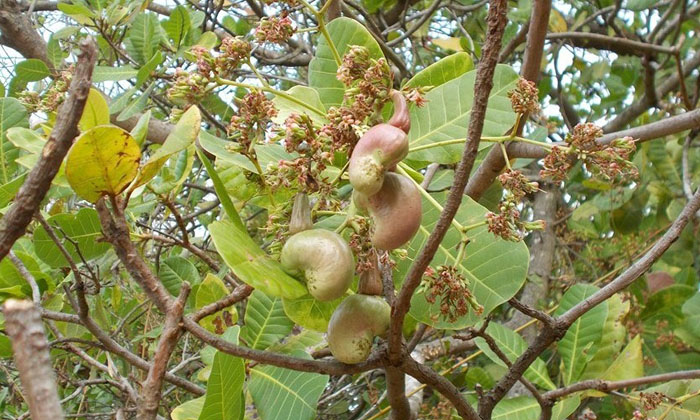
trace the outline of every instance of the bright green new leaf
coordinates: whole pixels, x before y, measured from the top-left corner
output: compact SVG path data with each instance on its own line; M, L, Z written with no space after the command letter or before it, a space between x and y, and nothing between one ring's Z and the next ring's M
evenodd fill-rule
M329 380L329 376L312 373L295 371L273 366L257 366L250 371L250 378L248 389L252 397L261 420L310 420L315 417L318 401ZM309 357L302 353L296 353L294 356Z
M6 184L14 178L17 167L15 161L19 155L19 150L8 141L6 131L12 127L28 127L28 116L25 108L17 99L5 97L0 99L0 183Z
M425 95L428 104L420 108L410 107L411 127L409 134L410 149L425 147L438 142L465 139L474 99L474 87L476 71L470 71L433 89ZM505 65L498 65L495 70L493 87L490 93L482 136L502 136L515 123L515 114L506 93L514 88L518 75L513 69ZM451 164L459 161L465 142L460 143L416 150L409 153L408 158L417 161L435 162L443 164ZM480 149L489 147L492 143L480 142Z
M637 335L632 339L613 362L609 366L602 376L602 379L612 381L618 381L640 377L644 376L643 358L642 349L642 343L641 336Z
M527 348L527 343L519 334L498 323L490 323L485 331L491 336L510 362L514 362ZM547 368L543 360L537 358L528 368L525 372L524 376L533 383L547 390L552 390L557 387L551 380L547 372ZM475 342L479 349L496 364L506 367L506 364L490 348L483 338L476 338Z
M171 13L169 19L162 23L162 25L168 35L173 41L177 49L185 38L191 26L190 16L188 10L183 6L181 5L174 8Z
M139 147L129 133L115 126L104 125L92 128L81 135L69 151L66 162L66 176L71 187L81 198L94 203L105 194L114 196L122 192L137 175L141 154Z
M272 259L256 244L246 231L228 221L218 221L209 225L209 231L215 246L217 250L228 266L239 279L249 285L271 296L294 299L305 295L307 291L304 285L284 272L279 262Z
M88 261L101 256L111 248L110 244L97 240L103 236L99 219L96 210L89 208L83 208L74 214L65 213L52 216L46 220L54 229L62 240L64 233L70 240L63 240L64 246L74 261L81 263L80 254ZM59 249L41 225L34 232L33 241L36 254L42 261L54 268L66 267L70 265ZM72 241L76 243L80 253Z
M42 61L38 59L29 59L20 62L15 66L14 73L14 77L11 82L9 92L13 94L24 90L29 82L39 81L51 75L48 66Z
M197 289L195 304L195 309L200 309L205 306L215 302L227 296L229 292L222 280L213 274L207 272L207 275ZM216 331L214 320L219 317L221 312L226 311L230 313L232 318L232 322L238 321L238 315L235 306L207 316L199 322L203 327L212 332Z
M586 365L594 355L601 337L608 312L607 301L596 306L574 322L569 328L564 336L557 346L558 351L562 358L561 369L564 384L568 385L578 380L581 376ZM563 296L559 307L554 316L559 316L600 289L590 284L579 283L571 287Z
M95 66L93 73L93 82L98 83L108 81L116 81L127 80L136 77L138 70L129 65L120 65L119 67L105 66Z
M469 242L460 268L477 302L484 307L483 317L516 294L525 281L529 259L529 251L523 242L509 242L496 237L483 226L468 232ZM477 323L481 319L471 309L468 314L452 321L444 317L441 312L439 299L433 304L428 303L422 290L412 296L410 314L418 320L436 328L459 329ZM405 278L411 264L422 248L438 220L440 211L423 198L423 215L420 229L408 245L408 258L398 260L398 271L394 276L395 281L400 281ZM433 260L433 267L455 264L458 246L461 236L454 227L450 227ZM468 197L465 197L454 219L464 226L482 222L488 210ZM433 195L438 202L445 202L445 192Z
M258 290L254 290L248 300L245 315L245 325L242 331L242 337L250 348L264 350L290 333L294 324L285 314L282 303L282 299L275 297L270 297Z
M283 123L288 116L293 113L300 114L306 114L315 122L323 123L327 122L325 114L326 110L319 96L318 91L310 87L297 85L286 91L288 95L307 105L307 107L282 96L275 96L273 103L278 107L278 115L272 120L279 124Z
M315 331L326 332L331 317L334 311L344 298L342 297L332 301L320 301L307 294L297 299L283 299L284 309L288 317L296 323L304 327Z
M184 258L177 256L172 256L161 261L158 272L158 276L165 287L174 296L178 296L183 282L188 282L193 286L199 283L201 279L196 267L191 262Z
M200 414L204 405L205 397L196 398L179 405L170 413L170 417L174 420L198 420Z
M152 179L171 156L184 150L194 143L199 134L201 126L201 115L197 106L192 106L183 114L164 142L141 168L137 179L131 187L133 189L145 184Z
M107 103L103 96L98 90L91 88L79 124L80 131L84 132L98 125L106 125L110 123L110 117L109 108Z
M623 302L620 295L616 294L607 300L608 306L608 314L603 327L603 332L600 341L597 346L597 351L591 360L587 365L581 379L587 379L602 378L604 373L610 365L610 362L618 353L622 347L627 336L627 331L622 322L630 307L630 301Z
M427 87L429 86L436 87L456 78L467 72L471 71L474 67L473 61L470 54L463 52L459 52L448 56L432 64L419 72L404 85L403 88Z
M331 106L338 106L342 101L344 93L344 86L336 77L338 66L325 38L320 38L316 51L316 54L309 64L309 86L318 91L321 101L327 108ZM377 59L384 57L380 47L369 31L361 23L346 17L341 17L333 20L326 27L330 35L331 40L335 46L341 58L353 44L367 47L372 58Z
M244 361L237 357L217 351L215 355L210 374L207 383L207 392L205 396L205 401L200 414L197 420L238 420L243 418L245 407L245 401L243 395L243 386L245 379L245 370ZM228 329L224 335L225 340L238 344L239 327L235 326Z
M147 138L148 128L151 116L151 111L149 110L142 114L137 123L133 128L130 133L138 145L141 146Z

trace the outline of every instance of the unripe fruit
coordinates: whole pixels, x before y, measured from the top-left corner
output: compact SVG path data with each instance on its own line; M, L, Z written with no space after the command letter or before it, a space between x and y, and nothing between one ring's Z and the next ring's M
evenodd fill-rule
M384 250L391 250L401 247L411 239L420 227L422 213L420 192L413 182L405 176L393 173L387 173L382 188L378 193L368 197L362 194L355 193L353 197L356 205L360 210L366 210L373 221L374 227L371 240L374 247Z
M395 107L394 114L388 123L377 124L368 130L358 142L354 149L349 162L348 173L350 182L355 190L366 195L371 195L376 193L380 190L383 183L385 173L408 155L409 147L407 132L410 128L410 122L407 104L402 95L396 91L391 91Z
M328 341L331 352L336 359L346 364L356 364L366 360L371 352L372 344L375 336L383 335L389 328L391 313L391 308L382 297L359 294L348 296L336 309L330 320L328 330Z
M349 287L352 281L355 268L352 250L342 237L334 232L322 229L312 229L299 232L290 237L282 248L281 257L281 263L285 271L291 275L305 280L310 294L316 299L322 301L334 300L342 296Z

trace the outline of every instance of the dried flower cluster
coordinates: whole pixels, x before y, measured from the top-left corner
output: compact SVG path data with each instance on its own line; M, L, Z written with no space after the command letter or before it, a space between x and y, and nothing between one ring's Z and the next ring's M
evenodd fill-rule
M296 32L296 28L291 19L284 11L280 17L266 17L260 20L258 27L255 30L255 37L258 42L266 42L278 44L282 44L289 40Z
M271 126L271 119L277 115L278 111L271 100L268 99L263 92L252 90L242 98L239 108L238 113L232 117L227 129L229 138L237 141L237 145L231 149L244 154L252 152L252 145L256 142L264 139L265 131Z
M499 176L499 180L505 189L506 194L499 204L499 213L488 212L486 215L488 231L508 241L521 241L527 231L538 230L544 229L544 221L525 222L520 220L520 212L518 209L518 205L526 195L534 192L538 190L538 184L535 182L529 182L525 176L520 171L509 169Z
M372 258L376 259L377 258L372 246L371 239L371 227L368 219L361 217L355 217L352 222L353 232L350 236L348 243L357 259L356 268L357 275L374 268L374 264L371 260Z
M197 103L204 99L209 90L209 85L218 77L230 77L239 66L249 59L252 47L249 42L240 37L229 37L222 40L219 54L214 56L210 50L201 46L193 46L189 52L196 61L197 71L193 73L177 68L175 74L175 81L167 93L169 99L178 105L184 105Z
M442 316L446 317L449 322L453 322L459 318L468 314L470 306L478 316L483 313L483 307L475 299L468 287L468 284L464 276L453 266L441 266L436 269L429 267L427 268L424 275L424 283L425 297L428 303L433 304L438 301L440 305L440 312Z
M49 113L57 110L60 104L64 101L65 95L70 85L74 70L74 65L60 72L59 76L57 77L43 95L37 92L31 91L24 91L19 93L18 100L26 107L29 112L37 112L41 111Z
M572 157L575 157L583 162L586 168L595 176L611 182L633 179L638 177L637 168L628 160L636 149L634 140L630 137L617 139L606 145L595 140L603 134L602 129L591 123L580 123L567 135L566 142L571 146L567 147L554 146L549 154L544 159L544 167L539 174L543 177L548 177L562 182L573 165Z
M538 90L536 84L523 78L519 78L517 82L514 90L507 92L511 102L512 108L517 114L532 114L539 111L538 94Z

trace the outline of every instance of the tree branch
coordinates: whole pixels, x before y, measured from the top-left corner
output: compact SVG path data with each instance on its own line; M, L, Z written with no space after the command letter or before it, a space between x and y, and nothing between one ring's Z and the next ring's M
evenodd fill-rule
M555 32L547 35L547 39L552 40L563 40L570 41L575 47L586 48L592 48L612 51L621 55L629 55L644 56L648 54L659 53L673 55L677 54L675 48L622 38L609 36L601 34L588 32Z
M490 5L487 19L488 29L481 60L478 65L475 83L474 102L469 124L467 142L460 162L455 172L455 179L442 213L436 225L423 248L418 255L404 281L392 310L392 316L389 337L389 358L392 363L398 363L405 354L402 347L402 329L404 318L410 307L410 300L415 290L419 285L425 270L433 258L449 227L460 205L465 187L475 160L482 131L489 95L493 85L493 76L495 67L497 63L506 21L507 2L503 0L493 0Z
M78 123L81 117L91 84L92 73L97 54L96 46L92 39L88 39L80 43L81 52L78 57L76 68L68 93L68 97L58 110L55 125L41 153L38 161L27 176L26 180L15 197L11 207L0 221L0 260L5 257L17 239L23 235L34 214L47 193L56 174L64 158L78 133Z
M41 60L53 71L55 70L52 62L48 59L46 43L42 37L36 30L28 16L22 13L23 7L17 0L0 0L0 43L9 47L15 50L28 59L32 58Z
M162 383L166 372L168 361L171 355L174 350L181 335L181 327L180 323L188 295L190 291L190 283L184 282L181 287L178 298L174 301L167 313L161 336L159 340L152 364L148 372L147 378L143 386L141 399L139 403L138 414L137 418L140 420L153 420L156 418L159 405L160 404Z
M661 382L667 382L676 380L695 379L700 378L700 369L696 370L679 371L617 381L608 381L599 379L587 380L583 381L561 388L543 393L543 398L552 402L555 400L577 392L592 389L607 393L618 389L631 388Z
M10 299L4 303L3 309L6 331L11 340L14 354L14 358L24 391L24 395L30 410L31 417L35 420L60 420L64 418L59 399L49 353L49 345L45 335L39 311L32 302Z
M406 385L405 376L403 372L397 368L392 366L386 366L385 368L388 400L392 408L390 419L397 420L413 420L413 414L405 393L406 389Z

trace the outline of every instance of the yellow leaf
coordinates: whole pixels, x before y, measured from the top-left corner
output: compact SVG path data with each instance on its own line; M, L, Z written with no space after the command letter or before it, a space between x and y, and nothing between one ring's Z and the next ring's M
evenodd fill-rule
M71 187L81 198L94 203L104 195L116 195L122 192L131 182L137 174L141 155L139 147L130 134L118 127L109 125L101 125L90 129L78 137L68 154L66 162L66 176Z
M446 50L451 50L459 52L463 50L461 46L459 38L453 37L443 38L432 39L432 43Z
M549 21L549 32L566 32L568 28L567 23L562 14L553 8L551 11Z
M109 116L109 110L107 102L99 91L91 87L79 124L79 128L82 133L98 125L106 125L110 123Z

